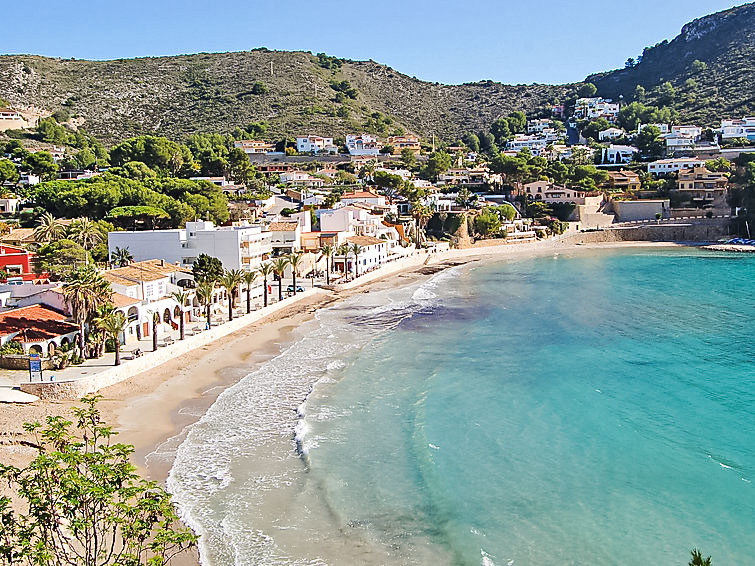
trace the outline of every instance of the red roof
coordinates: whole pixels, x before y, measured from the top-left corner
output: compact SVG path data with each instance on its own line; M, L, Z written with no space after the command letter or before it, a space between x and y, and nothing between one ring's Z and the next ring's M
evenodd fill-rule
M33 305L0 313L0 336L6 336L12 334L19 333L17 338L24 342L42 341L78 331L78 326L66 321L66 315L43 305Z

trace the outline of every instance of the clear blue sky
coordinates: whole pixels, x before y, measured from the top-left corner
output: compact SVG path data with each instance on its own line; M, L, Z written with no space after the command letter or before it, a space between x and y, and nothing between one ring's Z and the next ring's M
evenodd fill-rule
M372 59L424 80L453 83L490 79L507 83L561 83L581 80L590 73L621 67L627 58L664 39L672 39L689 20L743 3L729 0L639 0L619 2L600 0L559 1L555 0L376 0L372 1L296 0L132 0L125 2L78 0L7 1L2 9L4 24L0 44L1 53L29 53L66 58L107 59L203 52L241 51L263 46L272 49L321 52L352 59Z

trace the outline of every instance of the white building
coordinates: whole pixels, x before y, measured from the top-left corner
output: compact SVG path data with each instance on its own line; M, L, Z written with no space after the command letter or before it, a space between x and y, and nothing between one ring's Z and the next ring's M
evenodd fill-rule
M637 148L630 146L612 144L607 148L603 148L602 155L602 163L611 164L625 164L630 163L633 159L635 154L639 152Z
M527 121L527 132L530 134L543 132L546 129L552 129L553 120L547 119L535 119Z
M319 177L315 177L304 171L294 170L296 171L291 171L280 173L280 183L314 188L321 187L325 184L325 180Z
M744 117L746 118L731 120L722 120L720 129L719 131L722 139L726 139L745 138L751 141L755 141L755 117Z
M158 255L170 263L178 263L190 267L201 253L221 259L224 269L238 269L249 271L256 269L272 252L271 233L263 230L261 226L244 224L239 226L225 227L215 227L211 221L186 222L186 229L157 230L132 232L121 231L108 233L108 249L111 254L117 246L122 249L127 248L137 262L151 259Z
M643 129L649 126L653 126L659 129L661 135L667 134L671 132L670 126L667 124L655 123L650 124L640 124L638 127L638 134L642 132Z
M667 159L659 160L654 162L648 163L648 172L654 175L658 175L678 172L683 169L690 169L696 166L704 166L706 161L695 158L677 158L675 159Z
M24 129L30 126L29 124L23 116L17 111L7 108L0 108L0 131L4 131L12 129Z
M322 152L327 153L338 153L338 148L334 145L333 138L323 137L312 135L305 136L297 136L296 141L296 145L298 153L318 153Z
M539 136L531 135L517 134L513 139L507 142L507 149L518 152L526 148L530 150L533 155L539 155L540 152L545 149L549 142L545 139Z
M346 243L350 246L357 245L361 248L358 256L351 254L345 258L337 255L333 256L333 260L337 270L348 272L361 274L374 269L386 262L388 258L389 244L386 240L369 236L357 235L346 237ZM346 266L344 270L344 262L346 262Z
M290 221L285 221L273 222L268 227L271 233L271 244L274 256L285 255L297 251L301 249L301 227L298 221L294 220Z
M625 136L625 132L621 129L613 127L604 130L599 132L599 141L608 141L623 137Z
M380 152L382 145L376 137L369 134L364 133L359 135L349 134L346 137L346 146L350 155L369 156L377 156Z
M690 137L696 140L700 138L702 134L702 128L694 125L675 125L671 127L671 133L680 135Z
M575 105L574 116L579 119L587 119L591 120L603 117L610 121L614 121L618 115L620 109L619 104L614 103L610 100L597 97L592 98L582 98L578 99Z
M242 150L249 155L256 154L262 154L273 153L275 150L275 144L265 142L256 140L240 140L234 142L234 147Z
M671 153L683 151L692 151L696 145L696 137L686 134L677 132L673 132L664 136L667 152Z
M380 207L386 207L386 200L385 196L367 190L365 191L355 191L342 194L340 202L346 205L349 205L359 203L364 203Z

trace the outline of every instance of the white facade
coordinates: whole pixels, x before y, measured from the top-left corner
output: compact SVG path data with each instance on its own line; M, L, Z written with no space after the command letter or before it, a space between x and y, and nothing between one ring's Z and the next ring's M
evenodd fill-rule
M350 155L366 156L377 156L379 153L382 146L376 137L372 135L363 133L359 135L349 134L346 137L346 146Z
M634 156L639 150L633 146L615 145L611 144L608 148L603 148L602 157L602 162L605 163L619 164L621 163L625 164L631 162Z
M538 155L548 145L548 141L538 136L531 135L517 134L513 139L507 142L507 149L515 151L520 151L525 148L529 149L534 155Z
M721 138L726 139L745 138L752 141L755 141L755 117L744 117L746 118L731 120L722 120L720 130Z
M694 149L696 144L695 137L681 133L672 133L665 136L665 141L666 147L668 152L683 151L690 151Z
M675 125L671 127L671 133L680 135L690 137L696 140L702 135L702 128L694 125Z
M661 135L667 134L671 132L669 124L651 123L653 124L640 124L638 127L638 134L642 132L643 129L649 126L653 126L659 129Z
M272 252L271 233L263 230L260 225L246 225L230 227L216 227L209 221L187 222L185 229L160 230L133 232L109 232L108 237L108 249L111 254L116 247L127 248L136 261L151 259L157 256L169 262L191 266L200 254L206 254L221 260L225 269L239 269L249 271L256 269Z
M322 152L331 153L337 153L338 149L334 144L332 138L310 135L306 136L297 136L296 141L298 153L318 153Z
M674 173L684 169L692 168L696 166L700 166L705 165L705 161L695 158L677 158L675 159L666 159L648 163L648 172L655 175Z
M351 204L360 203L364 203L381 207L386 206L386 197L370 191L354 191L356 192L344 193L341 197L340 202L347 206Z
M251 140L240 140L234 142L234 147L242 150L249 155L256 154L265 154L274 152L275 146L274 144L263 142L265 141Z
M602 141L612 140L623 137L626 133L624 131L618 128L613 128L613 127L599 132L599 140Z
M594 119L603 117L611 121L615 119L619 112L619 104L613 103L609 100L598 97L593 98L581 98L576 101L574 115L578 119Z
M547 119L535 119L527 121L527 132L531 134L543 132L546 129L552 129L553 120Z
M297 185L309 187L321 187L326 183L321 177L315 177L304 171L290 171L288 172L284 172L280 174L280 181L281 183Z

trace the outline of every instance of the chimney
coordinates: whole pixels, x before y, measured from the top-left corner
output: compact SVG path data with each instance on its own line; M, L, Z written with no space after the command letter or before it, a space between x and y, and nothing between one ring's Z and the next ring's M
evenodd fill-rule
M163 267L165 266L165 262L164 259L160 259L160 266Z

